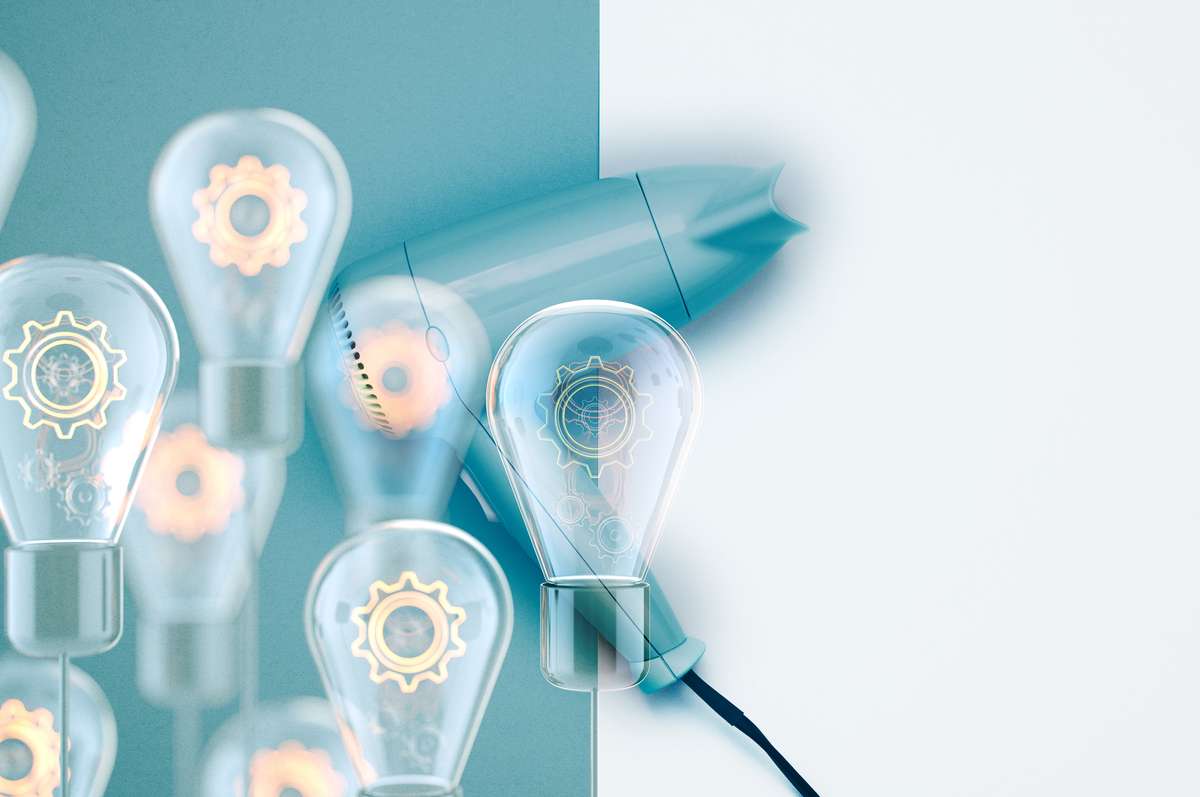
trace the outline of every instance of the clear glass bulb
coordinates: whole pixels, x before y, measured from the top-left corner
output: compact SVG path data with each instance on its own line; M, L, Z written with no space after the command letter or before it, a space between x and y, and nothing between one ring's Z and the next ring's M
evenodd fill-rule
M367 797L406 797L455 793L510 642L513 618L511 592L499 564L481 544L457 528L427 520L386 523L355 535L334 549L318 567L309 589L306 611L309 644L337 718L345 745Z
M261 704L256 707L251 744L247 744L249 730L244 715L236 715L222 725L212 737L205 752L199 793L207 797L352 797L357 794L354 772L344 749L331 707L324 699L301 697L282 702ZM249 790L244 785L248 771L250 778ZM246 758L248 748L253 750L248 763Z
M223 112L203 117L182 128L163 149L151 179L150 208L155 227L202 356L201 407L205 428L218 444L247 446L295 445L300 427L300 395L295 368L348 228L351 211L350 183L344 163L330 140L306 120L282 110L261 109Z
M0 660L0 794L10 797L49 797L60 788L61 721L59 714L60 669L53 661L7 656ZM72 666L69 671L69 793L74 797L103 797L114 765L117 745L117 730L111 706L96 682L79 668Z
M145 456L157 435L163 406L176 380L178 346L174 326L158 295L136 275L117 265L80 257L36 256L15 260L0 268L0 425L0 503L12 543L7 555L8 633L17 648L30 655L98 652L76 635L95 632L111 646L119 635L120 555L116 545ZM81 642L78 650L51 646L59 633L68 635L57 642ZM93 619L105 627L86 627Z
M161 432L146 465L123 533L131 586L138 605L138 685L143 695L154 704L169 706L191 703L219 705L235 693L235 625L249 581L250 552L261 552L280 501L285 477L284 459L274 450L231 451L212 444L199 425L196 393L179 391L167 403Z
M36 108L30 87L20 68L4 53L0 51L0 229L3 229L5 219L33 145L36 129Z
M690 349L674 329L654 314L633 305L607 301L582 301L555 305L534 315L514 331L497 353L488 384L488 416L547 580L593 579L641 581L646 574L682 462L690 448L700 411L699 371Z
M394 273L386 256L360 264L335 278L309 348L307 368L316 420L347 508L347 530L354 532L378 522L396 519L440 519L444 513L477 425L470 408L482 408L482 379L491 361L487 333L469 306L456 293L439 284ZM454 385L480 385L473 394L457 394Z
M637 306L609 301L581 301L555 305L531 316L500 347L489 378L487 399L488 419L548 584L543 587L543 671L553 684L567 689L623 688L643 678L647 644L648 593L644 580L682 464L690 448L699 416L700 382L695 358L679 334L658 316ZM598 636L575 632L577 614L612 641L612 650Z

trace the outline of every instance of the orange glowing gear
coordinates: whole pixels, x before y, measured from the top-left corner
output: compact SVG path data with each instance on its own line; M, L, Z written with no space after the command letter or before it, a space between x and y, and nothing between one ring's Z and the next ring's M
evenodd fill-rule
M172 432L162 434L150 455L136 499L137 505L146 516L147 525L153 532L172 535L182 542L192 542L208 534L217 534L225 529L232 515L244 502L242 483L245 468L243 460L234 453L211 445L200 428L186 423Z
M208 244L210 260L219 267L236 266L242 275L249 277L259 275L264 265L283 267L289 262L292 246L307 239L308 230L300 215L307 205L307 195L303 191L290 185L290 171L280 163L265 168L260 159L246 154L232 167L222 163L211 167L209 186L193 193L192 205L199 214L191 229L197 242ZM235 205L247 197L257 198L266 209L266 222L256 231L239 225L235 219Z
M54 716L48 709L40 708L29 711L20 700L10 699L0 704L0 742L13 742L25 748L29 756L29 768L18 778L12 780L0 775L0 794L10 797L51 797L60 784L60 736L53 726Z
M428 428L434 421L439 410L452 396L445 367L430 351L424 334L400 322L392 322L380 328L367 330L359 337L355 351L358 356L351 371L357 404L372 425L391 437L402 438L412 430Z
M4 397L20 404L24 411L23 425L32 430L45 426L51 428L60 440L71 439L76 429L83 425L100 431L107 423L106 411L111 403L126 396L126 390L118 378L118 371L127 359L126 353L109 345L107 325L98 320L78 320L71 310L60 310L50 322L27 321L23 326L24 337L19 346L5 352L2 359L10 367L11 379L2 391Z
M466 654L466 645L460 635L460 630L467 617L467 611L448 602L448 586L441 579L425 585L412 571L404 571L398 580L390 584L378 579L370 586L368 603L351 611L351 618L358 629L358 635L352 646L352 655L368 660L371 681L382 684L390 680L396 682L404 694L415 692L424 681L439 684L448 679L448 661Z
M309 749L295 741L286 741L275 749L258 750L251 759L249 797L279 797L279 795L295 793L299 797L344 797L347 793L346 779L334 768L329 752L319 749Z

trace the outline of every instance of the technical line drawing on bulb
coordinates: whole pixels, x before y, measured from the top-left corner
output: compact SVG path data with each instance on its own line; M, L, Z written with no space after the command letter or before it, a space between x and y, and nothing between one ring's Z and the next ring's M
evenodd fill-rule
M279 163L266 168L258 157L244 154L233 167L222 163L214 165L209 172L210 184L193 193L192 204L199 215L191 229L196 241L209 245L209 259L220 268L234 265L243 276L252 277L261 273L264 264L277 268L287 265L291 257L291 247L306 240L309 230L300 216L308 203L307 193L290 185L291 172Z
M353 655L368 660L371 681L381 684L388 680L395 681L403 693L414 693L425 680L438 685L447 681L449 660L465 655L467 647L460 635L460 628L467 618L466 610L449 602L447 584L439 579L425 585L413 571L404 571L398 580L390 584L380 580L373 583L369 589L370 597L367 603L351 611L351 619L359 630L351 649Z
M626 364L606 362L593 354L586 362L558 366L555 387L539 396L536 402L545 414L545 421L537 436L558 448L558 465L565 469L573 465L582 466L594 480L611 464L632 465L632 453L637 444L652 437L652 432L645 421L646 412L653 399L651 395L638 392L633 368Z
M82 433L69 440L59 440L51 435L48 428L42 427L39 431L35 447L17 466L23 484L34 493L56 491L55 503L63 512L66 519L86 526L102 515L109 506L109 487L101 475L93 469L98 451L97 431L82 426ZM72 445L77 445L81 440L83 444L79 451L69 450Z
M20 477L25 486L36 493L46 492L57 487L64 471L54 454L39 448L28 454L18 467Z
M243 506L245 497L242 483L246 464L236 453L212 445L198 426L188 423L160 435L147 463L135 502L146 518L147 527L153 532L173 536L182 542L192 542L210 534L219 534L225 530L233 514Z
M635 550L636 535L631 532L626 521L616 515L610 515L592 526L589 541L598 552L602 559L606 558L615 562Z
M402 438L414 430L428 429L434 422L438 412L450 399L452 395L445 365L434 357L430 350L424 333L397 320L376 328L365 329L359 336L354 350L345 355L345 366L352 406L367 427L377 429L389 437Z
M77 319L70 310L60 310L51 322L27 321L23 326L24 339L17 347L6 351L1 359L10 367L11 379L2 391L5 398L17 402L24 410L23 424L32 431L44 426L51 428L59 439L70 439L79 427L86 426L96 430L103 429L107 422L106 411L111 403L126 396L126 388L119 382L118 369L128 360L125 351L110 346L107 326L99 320Z
M284 794L294 794L300 797L341 797L348 792L346 780L335 768L330 754L324 750L307 748L299 741L289 740L272 749L261 749L255 752L251 760L249 797L277 797Z
M16 797L51 797L60 784L60 735L54 728L54 714L46 708L27 708L21 700L13 698L5 701L0 707L0 743L14 743L23 760L24 770L20 776L10 779L0 775L0 794Z
M108 485L99 474L79 472L69 476L62 489L59 504L67 520L76 522L86 526L101 516L110 506Z

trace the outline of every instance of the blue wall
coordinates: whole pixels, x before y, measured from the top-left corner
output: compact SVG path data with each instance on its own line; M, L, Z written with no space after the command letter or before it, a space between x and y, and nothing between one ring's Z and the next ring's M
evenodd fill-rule
M156 244L146 209L147 182L155 157L173 131L201 113L228 107L277 106L299 113L323 129L342 151L354 185L354 216L342 264L458 218L596 176L598 152L598 0L487 2L244 3L231 1L187 3L157 1L96 4L9 3L0 8L0 46L25 69L38 99L39 131L33 157L0 240L0 260L33 252L88 253L130 266L160 291L179 323L184 355L181 385L194 385L197 353ZM586 701L548 687L537 671L537 570L513 543L486 524L465 493L456 498L453 518L489 545L507 570L517 605L517 625L508 661L466 772L466 795L585 794L589 751ZM289 487L262 561L262 691L264 698L322 693L303 638L301 610L309 576L320 559L341 537L341 513L311 424L303 448L289 462ZM170 717L143 704L132 683L136 606L128 606L126 637L114 652L80 662L103 686L117 712L121 744L109 795L167 794L170 789ZM229 712L210 712L205 721L209 733Z

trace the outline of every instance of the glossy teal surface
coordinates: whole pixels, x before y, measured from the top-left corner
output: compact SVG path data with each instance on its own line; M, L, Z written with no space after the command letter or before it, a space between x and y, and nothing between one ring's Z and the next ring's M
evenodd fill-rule
M173 130L205 112L227 107L277 106L299 113L325 131L343 154L354 186L354 215L341 262L351 261L463 218L597 177L598 4L529 0L516 4L365 1L350 8L326 3L168 3L143 1L98 5L12 3L0 7L0 47L25 69L39 103L39 137L0 239L0 260L37 251L86 252L128 265L158 289L181 324L182 386L195 386L196 351L150 226L146 196L151 166ZM538 569L499 526L486 522L468 492L458 489L449 517L488 544L508 573L517 607L513 644L464 778L465 795L581 794L586 790L589 748L586 698L553 690L538 672ZM300 610L310 574L326 551L341 539L341 511L311 423L303 447L289 462L289 486L262 561L262 692L265 699L321 692L305 643ZM136 692L133 678L137 607L129 601L125 638L112 652L80 662L102 684L117 714L121 744L109 794L118 797L170 793L170 721L168 713L148 707ZM210 733L229 712L210 712L204 727Z

